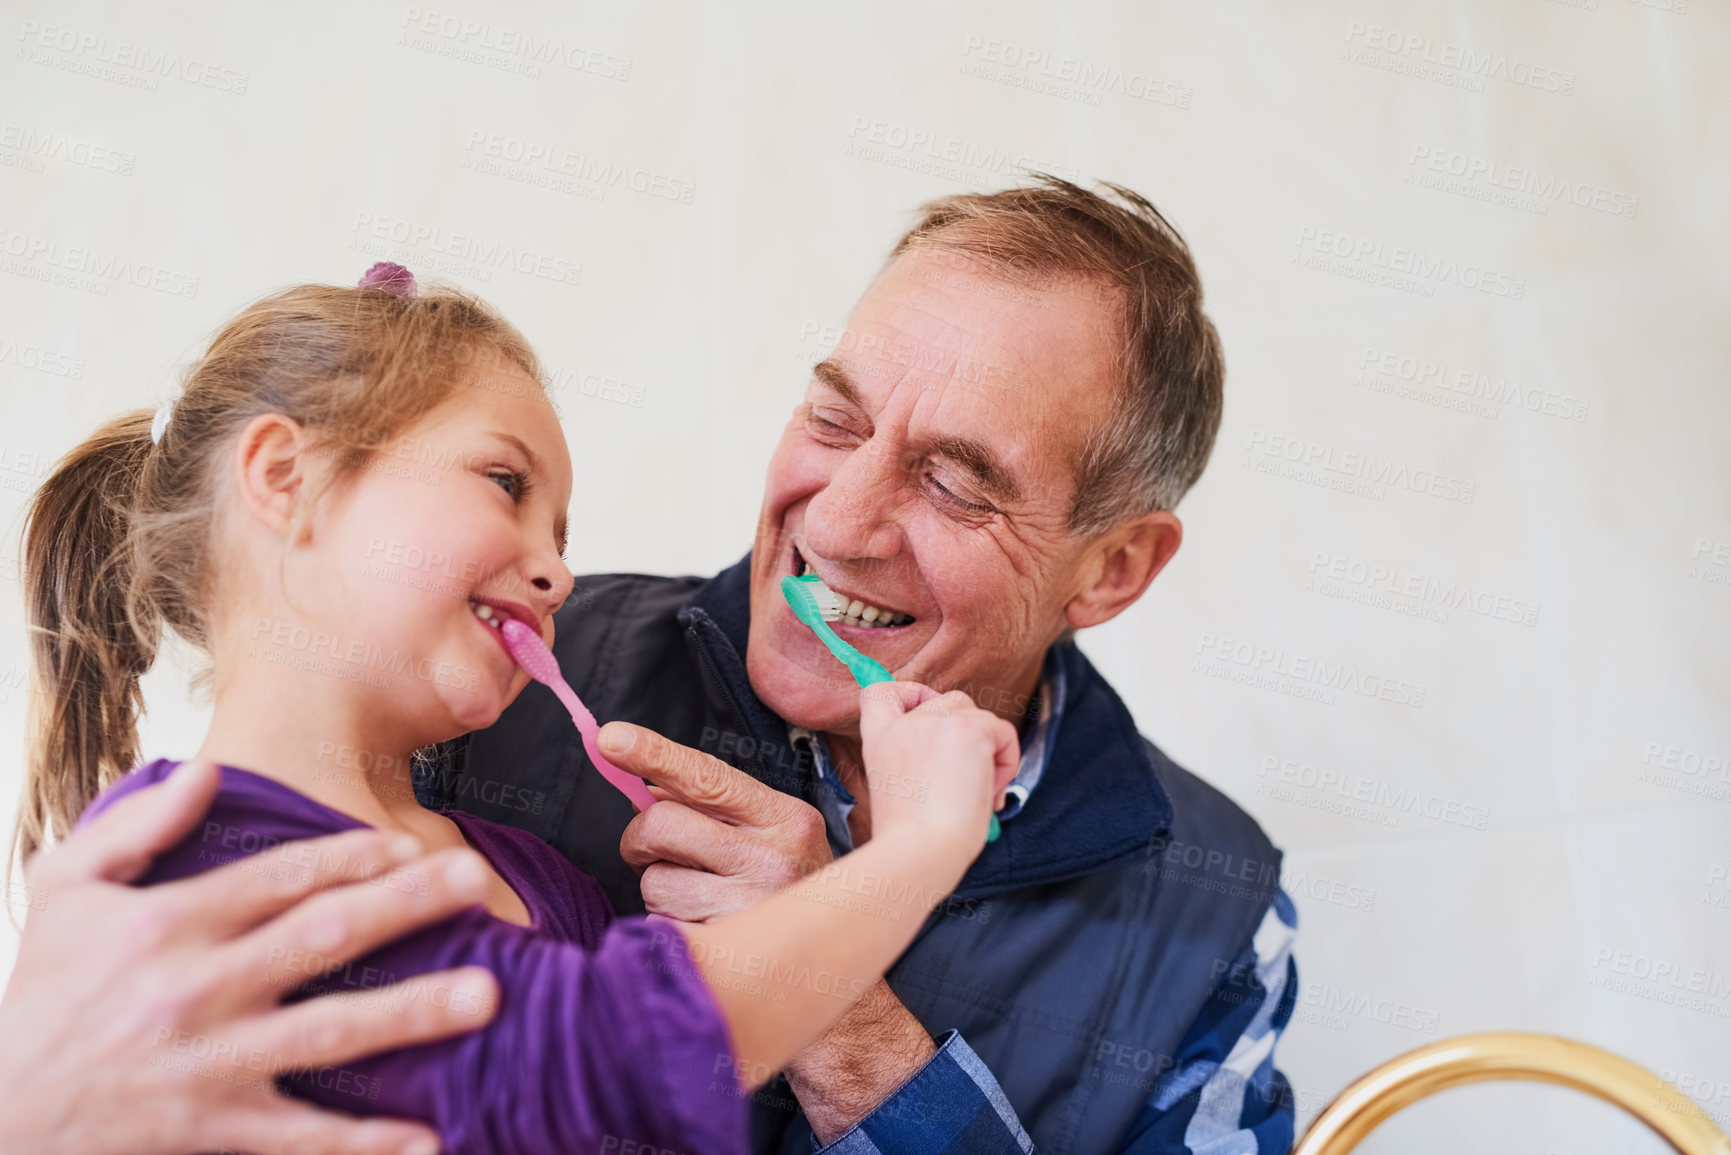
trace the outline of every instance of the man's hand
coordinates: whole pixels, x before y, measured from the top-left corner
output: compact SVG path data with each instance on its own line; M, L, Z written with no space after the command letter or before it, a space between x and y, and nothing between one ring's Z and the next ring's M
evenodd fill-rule
M632 820L621 840L621 855L640 875L644 902L650 912L685 922L700 922L748 908L832 861L822 816L809 804L762 784L747 774L705 753L674 743L651 730L622 722L609 722L599 733L601 752L622 769L651 781L661 801Z
M11 1155L182 1155L234 1148L264 1155L433 1155L437 1134L419 1124L385 1119L357 1120L282 1096L272 1085L277 1073L342 1064L371 1054L466 1033L487 1024L497 1007L497 987L490 973L474 967L425 975L365 995L320 997L291 1006L278 1005L282 994L316 977L294 961L317 957L325 970L481 901L485 878L473 853L462 849L420 858L415 840L368 829L286 845L195 877L142 889L124 885L145 872L156 855L180 841L203 816L220 782L214 766L187 763L164 784L139 791L31 862L27 871L28 922L0 1010L1 1149Z

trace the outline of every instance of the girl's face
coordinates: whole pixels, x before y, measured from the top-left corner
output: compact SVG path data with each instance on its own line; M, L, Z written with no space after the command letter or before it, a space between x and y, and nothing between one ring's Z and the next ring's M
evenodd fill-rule
M381 742L411 748L491 724L529 681L507 652L499 631L476 616L476 606L488 605L495 616L518 617L552 643L552 614L570 594L573 579L563 559L572 476L568 450L554 410L541 387L519 367L494 367L384 446L353 476L331 493L315 515L311 537L295 547L288 574L289 600L328 635L308 642L314 658L351 686Z

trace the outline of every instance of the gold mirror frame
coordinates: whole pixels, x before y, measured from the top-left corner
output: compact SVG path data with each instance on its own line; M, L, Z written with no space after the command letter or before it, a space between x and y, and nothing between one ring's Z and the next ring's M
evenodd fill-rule
M1483 1081L1535 1081L1562 1085L1603 1099L1634 1115L1682 1155L1731 1155L1731 1140L1690 1099L1651 1072L1630 1061L1588 1044L1551 1035L1520 1033L1482 1033L1443 1040L1399 1056L1359 1078L1332 1101L1311 1124L1291 1155L1342 1155L1353 1150L1372 1129L1405 1106L1448 1088Z

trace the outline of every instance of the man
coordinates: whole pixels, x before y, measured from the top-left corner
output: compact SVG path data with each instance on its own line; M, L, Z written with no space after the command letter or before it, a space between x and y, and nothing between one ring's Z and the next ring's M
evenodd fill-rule
M1175 504L1202 472L1219 423L1223 367L1190 254L1149 203L1114 185L1111 198L1046 178L1031 187L931 203L856 307L837 349L819 365L771 460L759 530L749 557L710 580L615 575L585 578L558 619L557 653L567 677L602 718L608 757L672 791L640 816L590 768L567 719L547 695L524 694L494 726L446 749L422 793L534 831L602 880L619 910L696 921L752 903L871 836L853 682L780 602L781 576L813 571L850 604L837 630L901 678L966 692L1019 724L1024 754L1001 830L885 980L754 1100L754 1147L763 1152L1277 1152L1291 1144L1292 1096L1272 1057L1295 1000L1292 905L1277 889L1279 856L1249 817L1138 735L1127 709L1070 640L1075 631L1110 620L1141 596L1181 543ZM721 1055L715 1079L730 1088L737 1075ZM768 963L739 959L742 980ZM850 880L869 901L877 882Z
M458 743L425 794L537 832L605 885L617 909L697 921L746 906L871 837L854 681L781 600L781 577L814 572L848 604L838 632L900 677L967 693L1020 724L1024 756L1001 831L888 976L838 1026L754 1098L754 1145L763 1152L1072 1152L1285 1151L1291 1140L1292 1099L1271 1055L1295 999L1292 904L1277 891L1278 854L1241 810L1140 738L1125 707L1069 639L1074 631L1108 621L1138 599L1181 543L1175 503L1203 471L1219 422L1223 365L1188 249L1148 202L1120 188L1112 200L1059 180L930 203L858 304L835 351L819 364L771 459L753 552L712 580L615 575L583 578L557 622L556 652L567 678L598 714L647 728L607 731L637 742L608 756L654 777L671 761L699 762L667 740L722 758L745 773L708 772L709 794L660 803L639 816L594 771L552 697L525 693L493 726Z

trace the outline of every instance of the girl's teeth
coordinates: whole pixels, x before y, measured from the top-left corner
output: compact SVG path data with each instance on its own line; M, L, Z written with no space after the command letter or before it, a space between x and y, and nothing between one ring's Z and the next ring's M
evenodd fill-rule
M502 623L496 618L494 608L484 603L472 603L474 613L485 622L498 629Z

